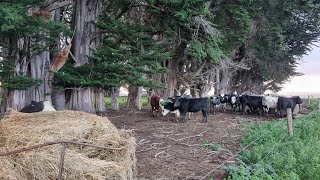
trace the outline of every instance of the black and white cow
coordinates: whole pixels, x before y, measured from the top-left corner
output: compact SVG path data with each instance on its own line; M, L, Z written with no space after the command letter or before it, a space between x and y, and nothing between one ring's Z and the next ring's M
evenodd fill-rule
M42 101L38 102L34 101L31 101L31 104L28 105L21 109L20 112L27 113L31 113L45 111L56 111L52 106L50 101Z
M297 104L301 104L303 103L302 99L298 96L292 96L291 98L283 97L282 96L278 98L278 106L279 116L282 118L285 113L283 113L284 110L285 112L287 108L291 108L292 112L294 111L295 107Z
M213 112L214 115L216 113L216 109L220 107L221 107L221 98L218 96L211 96L210 99L210 110L214 111Z
M262 102L264 113L267 117L270 109L275 109L275 111L277 110L278 102L278 97L269 95L265 95L264 97L263 95Z
M232 95L230 94L221 94L219 95L221 103L222 111L226 111L227 106L230 105Z
M176 98L174 102L174 107L177 107L182 115L183 122L185 121L185 117L188 112L195 112L202 111L203 117L203 118L202 122L205 123L207 122L209 107L209 98L195 98L191 99L185 98Z
M233 95L232 95L230 100L231 110L231 111L236 112L237 106L239 109L240 110L241 101L240 103L241 96Z
M174 98L170 98L167 100L162 100L160 101L160 105L162 116L166 116L169 112L171 112L175 114L175 117L179 117L180 115L180 111L179 113L178 107L174 107Z
M243 95L240 98L240 102L242 106L242 110L243 114L248 114L246 110L246 106L247 107L249 108L251 112L258 111L258 114L261 115L261 110L263 109L262 100L262 96Z

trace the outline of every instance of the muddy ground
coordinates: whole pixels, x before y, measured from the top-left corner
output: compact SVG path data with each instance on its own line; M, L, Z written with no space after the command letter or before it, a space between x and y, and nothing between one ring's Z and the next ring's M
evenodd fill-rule
M209 179L213 176L215 180L226 178L226 174L223 167L237 164L235 160L240 149L240 138L246 133L245 128L249 124L260 123L265 121L269 121L273 118L260 117L256 115L242 115L239 113L223 112L225 113L209 114L208 123L201 123L202 113L194 113L186 123L176 122L173 114L168 117L151 117L151 113L150 109L144 109L140 111L128 110L123 109L119 111L109 111L107 114L108 118L114 123L117 128L122 128L134 131L137 144L136 154L137 158L137 171L138 169L137 179L197 179Z

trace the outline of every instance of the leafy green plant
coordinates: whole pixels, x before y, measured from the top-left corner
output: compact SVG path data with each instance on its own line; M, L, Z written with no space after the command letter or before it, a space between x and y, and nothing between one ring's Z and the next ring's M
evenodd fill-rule
M213 143L209 143L208 140L204 140L203 144L203 148L204 147L213 151L220 151L218 150L222 149L223 146L221 144Z
M294 136L288 136L287 133L286 121L271 122L254 126L250 130L248 135L243 138L242 141L244 145L250 145L250 149L244 150L239 157L239 166L227 167L226 169L229 173L228 179L299 179L320 179L320 138L319 134L320 128L320 112L315 111L309 115L301 117L294 120L293 126L294 132Z

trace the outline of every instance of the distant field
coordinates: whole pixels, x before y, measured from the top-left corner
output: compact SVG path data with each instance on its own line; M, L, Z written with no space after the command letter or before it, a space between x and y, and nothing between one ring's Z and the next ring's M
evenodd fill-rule
M277 94L280 94L278 95L288 96L292 96L296 95L301 97L302 98L307 98L308 96L308 95L312 97L313 98L319 98L320 96L320 92L282 92Z

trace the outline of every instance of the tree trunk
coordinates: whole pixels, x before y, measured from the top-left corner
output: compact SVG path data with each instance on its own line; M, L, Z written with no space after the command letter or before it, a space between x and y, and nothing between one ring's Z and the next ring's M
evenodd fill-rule
M230 79L229 74L227 69L222 69L221 74L220 89L220 94L224 94L228 93L229 81Z
M21 38L17 39L12 39L11 42L16 43L11 45L17 48L17 49L9 53L14 57L15 57L14 76L25 76L29 75L31 77L35 79L41 80L43 82L37 87L32 87L26 90L7 90L5 91L7 95L2 103L1 108L1 112L5 112L7 108L12 108L18 111L24 107L25 105L30 104L32 100L35 101L40 101L47 100L51 101L51 90L49 87L49 74L48 70L50 65L50 57L48 51L44 51L38 54L34 54L28 59L31 54L26 54L22 55L18 52L21 50L28 52L28 48L33 45L31 44L30 39L25 38Z
M99 34L99 29L95 25L97 18L101 13L102 5L101 0L75 0L74 2L72 27L75 31L72 43L71 51L74 56L76 60L76 66L80 66L84 64L88 63L88 57L93 54L96 48L100 43L101 38ZM89 112L93 112L95 110L101 111L105 111L104 99L104 95L102 95L102 92L98 91L88 90L92 88L86 88L82 89L76 90L71 91L71 101L68 106L69 109ZM95 95L89 95L89 91ZM82 99L84 94L87 98Z
M73 89L71 90L71 94L69 102L67 104L67 109L80 111L91 112L96 112L94 106L95 98L92 94L93 88L81 88L77 89Z
M216 81L215 90L215 94L218 95L220 94L220 70L218 66L216 69Z
M88 62L88 56L92 55L96 48L100 43L99 29L96 27L94 22L96 22L98 17L101 13L102 4L100 0L75 0L74 4L73 13L73 28L75 32L72 43L72 46L71 50L76 60L76 66L80 66Z
M66 101L65 96L65 92L63 91L55 93L51 96L53 96L52 101L53 101L52 103L54 107L57 111L61 111L65 109L65 105Z
M42 80L42 84L39 86L35 88L31 88L30 91L31 96L31 100L38 101L42 101L46 100L51 101L51 85L49 85L49 77L50 59L50 55L48 51L45 51L38 55L36 55L30 59L30 68L31 76L33 79L37 79Z
M104 90L99 88L100 89L95 89L93 92L94 97L95 95L95 111L98 112L105 112L106 110L104 98L105 91Z
M184 51L187 46L187 42L181 42L179 46L175 50L173 58L169 61L168 67L170 71L168 74L167 84L167 88L163 95L165 99L166 98L174 96L177 83L177 69L179 60L184 56Z
M142 110L142 104L141 99L143 91L143 87L141 86L139 86L138 89L136 100L136 106L140 112L141 108Z
M128 90L129 92L126 106L127 108L131 108L138 107L137 104L137 99L139 88L137 86L129 85Z
M118 99L120 94L120 88L112 88L111 96L112 106L114 110L119 110L119 103Z

